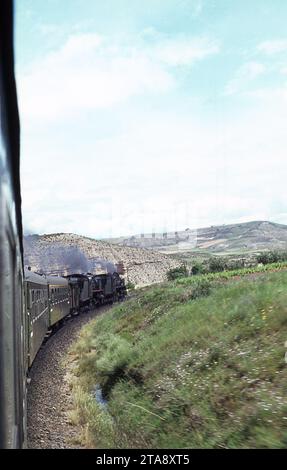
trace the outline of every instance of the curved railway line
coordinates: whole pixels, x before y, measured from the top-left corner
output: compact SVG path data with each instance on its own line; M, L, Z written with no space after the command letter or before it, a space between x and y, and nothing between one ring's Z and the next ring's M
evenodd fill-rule
M63 364L63 359L71 344L80 332L81 327L87 323L92 319L108 310L111 306L104 306L80 315L76 317L68 318L62 327L55 331L43 345L38 353L36 358L30 371L30 383L28 387L28 448L42 449L46 448L80 448L77 437L79 429L70 423L68 414L71 407L71 397L69 387L65 379L66 370Z

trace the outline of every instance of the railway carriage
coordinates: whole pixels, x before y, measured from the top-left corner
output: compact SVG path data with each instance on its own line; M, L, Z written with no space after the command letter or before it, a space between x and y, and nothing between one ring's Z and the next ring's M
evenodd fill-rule
M0 448L11 448L20 447L25 443L26 415L26 373L27 359L26 326L23 297L22 225L19 168L19 122L14 71L13 36L13 3L8 0L1 0L0 5Z
M50 312L49 319L49 325L50 327L54 325L63 319L70 314L71 304L71 299L69 285L68 281L66 278L55 276L47 276L48 289L49 305Z
M36 355L41 346L47 332L49 325L48 283L46 277L37 274L27 269L25 271L25 292L27 316L28 346L28 366L31 366Z

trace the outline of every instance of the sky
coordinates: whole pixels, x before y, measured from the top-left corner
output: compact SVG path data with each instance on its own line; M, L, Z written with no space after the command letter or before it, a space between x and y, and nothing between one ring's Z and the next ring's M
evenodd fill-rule
M97 238L144 233L179 230L255 220L266 220L287 224L287 158L287 2L279 0L47 0L16 0L16 72L21 124L21 169L24 229L26 233L71 232Z

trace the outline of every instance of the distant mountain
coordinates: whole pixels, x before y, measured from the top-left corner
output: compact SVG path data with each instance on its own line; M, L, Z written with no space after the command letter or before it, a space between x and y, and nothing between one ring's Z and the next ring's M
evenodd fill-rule
M251 251L256 251L270 249L287 249L287 226L266 221L253 221L251 222L207 227L194 230L187 229L183 231L162 233L146 234L136 235L128 237L121 237L107 240L108 242L116 245L150 249L165 253L174 253L180 251L184 251L203 250L212 253L230 252Z
M42 271L46 273L50 272L62 274L67 274L73 272L94 272L99 269L104 269L111 271L115 268L115 264L122 261L126 269L126 277L133 283L138 286L148 285L166 280L166 272L171 269L181 264L177 261L164 254L157 252L134 247L118 246L102 241L73 234L57 233L59 234L39 235L30 235L24 237L24 263L35 271Z

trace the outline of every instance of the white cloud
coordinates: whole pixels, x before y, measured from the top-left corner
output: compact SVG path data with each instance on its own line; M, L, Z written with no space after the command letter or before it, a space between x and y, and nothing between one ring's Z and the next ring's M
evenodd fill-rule
M158 34L151 38L149 48L143 40L121 44L96 34L73 35L63 46L30 66L30 70L19 76L20 100L22 118L22 175L24 225L33 232L68 231L93 236L110 236L156 230L193 228L210 224L233 222L248 218L276 219L276 213L284 221L282 202L286 201L285 187L287 138L286 133L287 111L284 88L269 90L249 90L248 84L265 72L264 65L258 62L249 62L240 68L226 89L227 94L242 93L251 97L249 110L237 109L228 112L223 108L214 122L206 109L193 110L192 101L182 104L179 94L177 100L165 100L163 109L158 105L157 97L175 89L180 67L191 67L195 62L219 51L219 44L206 38L168 37ZM157 100L147 100L147 106L142 105L143 101L129 106L128 100L133 97L148 97L153 94ZM101 120L106 121L101 134ZM114 128L111 123L114 117L116 122Z
M265 41L261 43L257 46L257 50L268 55L271 55L287 51L287 39L282 39L278 40L273 40Z
M69 39L63 47L57 51L52 53L35 63L27 74L19 76L20 102L20 110L23 114L24 119L62 119L82 110L86 111L98 108L109 107L125 100L131 96L144 93L163 92L173 87L173 78L169 73L143 55L133 54L115 54L111 52L101 37L95 34L82 34Z
M219 46L205 38L197 40L182 36L172 39L164 39L160 38L148 47L144 44L133 44L132 39L128 45L122 45L100 35L92 33L72 35L63 46L57 50L50 53L30 66L29 70L24 73L19 72L18 82L19 86L20 110L24 120L38 119L57 120L76 115L80 112L109 107L116 105L132 97L147 94L162 94L176 87L176 79L170 67L178 65L190 65L210 54L218 52Z
M206 56L218 53L220 49L218 42L209 40L208 38L195 38L197 39L183 37L175 40L173 39L168 39L159 43L159 44L155 46L152 53L155 58L171 66L191 65L196 61L205 58Z
M285 189L287 138L285 128L287 109L279 98L266 106L259 97L252 110L244 113L241 117L226 115L221 122L204 121L178 111L163 113L155 110L151 113L137 113L137 120L131 121L116 135L94 141L92 145L83 138L83 127L78 129L81 142L80 152L74 141L61 142L54 148L44 145L41 137L31 150L34 157L23 172L23 203L26 226L38 232L69 231L94 236L113 236L167 229L172 230L245 220L249 217L260 219L276 219L276 209L287 197ZM47 185L47 175L51 176Z
M244 64L238 69L236 73L234 78L228 83L225 89L225 95L232 95L243 91L247 88L251 81L254 81L258 77L263 74L266 70L266 68L264 64L252 61Z
M271 105L271 107L275 100L275 102L281 101L283 105L287 106L286 105L287 101L287 84L282 86L274 87L263 87L250 91L244 93L245 95L246 96L254 98L263 102L267 105Z

